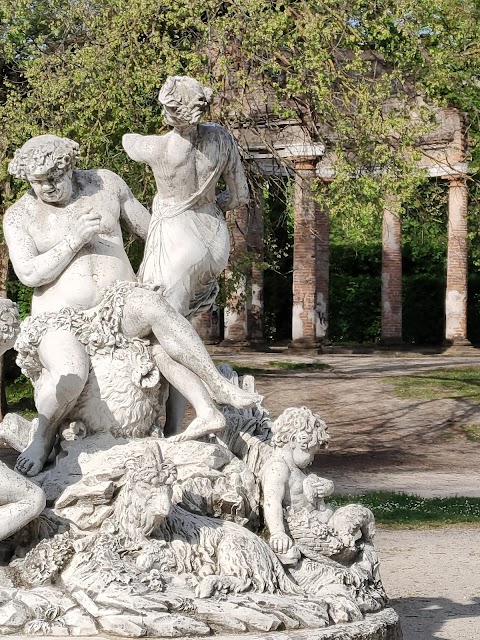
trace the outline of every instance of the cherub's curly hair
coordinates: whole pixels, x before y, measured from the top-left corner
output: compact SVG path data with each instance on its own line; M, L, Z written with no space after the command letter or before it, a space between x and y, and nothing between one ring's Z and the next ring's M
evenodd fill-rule
M272 432L272 445L276 447L282 447L293 440L303 449L316 445L323 447L327 447L330 439L326 423L316 414L306 407L288 408L276 419L271 428Z
M53 135L41 135L30 139L19 149L15 152L13 160L9 163L8 170L10 174L19 179L27 179L27 175L48 164L52 164L57 169L66 171L75 166L76 160L80 157L79 144L67 138L63 138Z

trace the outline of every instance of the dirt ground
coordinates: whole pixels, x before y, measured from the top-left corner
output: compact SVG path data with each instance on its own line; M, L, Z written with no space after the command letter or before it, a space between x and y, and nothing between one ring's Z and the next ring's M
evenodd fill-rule
M472 350L473 355L460 357L439 355L389 357L385 355L324 355L314 356L285 353L269 353L213 354L217 361L227 360L254 366L272 361L323 362L331 367L325 371L281 371L257 377L257 390L265 396L265 405L273 417L278 416L285 407L306 405L320 414L330 427L331 447L317 458L315 471L334 480L338 492L359 493L366 490L394 490L429 496L480 496L480 444L467 441L462 430L463 425L480 424L480 406L473 401L460 399L429 400L425 401L397 398L392 395L391 377L436 368L467 366L480 366L480 354ZM401 617L405 640L426 640L433 638L448 640L480 640L480 527L449 527L421 530L379 530L377 540L384 583L393 605Z
M330 364L331 370L305 373L287 371L257 378L257 388L265 397L265 405L275 418L285 407L305 404L320 413L329 426L332 439L330 449L316 458L315 471L334 480L338 491L348 493L382 489L409 492L427 496L467 495L480 497L480 445L466 440L461 426L480 423L480 407L473 401L453 399L423 401L397 398L392 395L389 377L437 368L467 366L480 366L480 356L460 357L431 356L426 357L344 356L336 355L302 359ZM461 526L419 530L390 530L379 528L376 543L380 558L382 577L393 606L400 616L405 640L478 640L480 634L480 527ZM288 355L242 354L227 359L243 363L265 363L272 360L299 360Z
M338 493L359 493L366 490L391 490L415 493L420 495L445 497L451 495L480 496L480 444L467 440L461 427L480 423L480 405L469 399L424 400L397 398L392 393L391 377L410 374L417 371L448 367L480 366L480 356L460 357L431 356L425 357L401 357L342 355L297 357L284 354L242 354L228 357L229 361L259 366L273 360L319 362L330 365L330 370L302 372L281 371L257 377L257 390L265 396L264 404L274 418L286 407L305 405L319 413L329 426L331 441L329 449L317 457L315 469L334 480ZM218 362L223 356L215 355Z

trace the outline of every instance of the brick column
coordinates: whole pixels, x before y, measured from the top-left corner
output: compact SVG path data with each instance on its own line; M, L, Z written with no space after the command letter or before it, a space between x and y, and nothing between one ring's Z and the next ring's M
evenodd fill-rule
M316 178L316 158L299 158L294 161L295 173L294 232L293 280L292 347L316 347L326 338L328 321L328 214L321 211L312 191L312 186Z
M263 315L264 311L263 294L263 269L258 265L263 261L264 255L264 206L263 185L259 185L255 191L249 212L247 230L247 242L249 250L252 252L255 262L252 266L249 280L250 296L247 302L247 336L251 343L260 343L264 341L263 326Z
M401 218L395 211L394 200L385 207L383 214L382 241L382 274L381 297L381 344L397 344L402 342L402 261L401 238Z
M214 303L212 308L193 317L192 321L192 325L202 340L207 344L215 344L220 342L220 315L221 311L217 304Z
M228 344L235 343L247 343L247 316L245 304L238 304L238 301L245 296L245 291L246 281L244 277L237 287L237 294L232 297L229 305L225 308L224 317L224 342ZM231 250L230 261L233 265L236 260L240 256L247 251L247 238L248 206L243 206L227 213L227 220L229 224L231 240ZM226 280L229 276L228 269L225 273Z
M447 275L446 298L446 320L445 339L446 343L454 345L469 345L470 343L467 338L467 259L468 255L467 232L467 212L468 194L465 179L459 176L449 177L448 224Z

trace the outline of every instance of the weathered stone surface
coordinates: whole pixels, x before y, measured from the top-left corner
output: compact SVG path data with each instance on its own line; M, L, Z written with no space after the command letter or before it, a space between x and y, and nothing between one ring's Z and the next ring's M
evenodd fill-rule
M97 634L97 628L92 618L87 614L76 608L75 608L68 611L62 616L69 630L70 635L75 636L93 636Z
M17 601L14 601L7 603L0 606L0 632L7 633L11 633L13 630L21 628L29 620L29 611L25 605Z
M210 627L206 624L198 620L175 614L166 615L151 614L143 618L143 622L147 629L148 636L154 636L170 638L176 638L186 636L202 636L209 635L211 631Z
M9 168L13 175L30 180L32 189L7 211L3 224L12 262L21 280L36 288L31 318L25 321L16 343L21 366L35 384L38 416L32 440L17 460L18 471L42 483L52 504L42 517L6 545L7 553L18 555L8 568L23 590L0 594L0 628L6 633L143 637L187 637L229 632L272 638L315 637L350 638L355 625L334 624L354 620L365 624L363 638L370 640L380 627L362 613L384 608L386 600L378 571L378 559L373 548L374 518L370 510L358 504L334 509L328 502L334 483L305 470L329 440L328 427L306 407L288 409L273 422L263 408L252 376L241 378L229 368L217 369L185 317L210 301L216 290L214 278L229 246L222 212L246 199L247 191L238 153L230 135L217 125L197 125L207 101L206 89L191 79L174 77L163 86L160 99L175 130L164 136L126 136L128 152L153 166L159 188L150 225L148 215L118 176L106 171L79 171L74 168L79 146L72 141L48 135L31 140L18 151ZM20 489L46 500L38 488L16 473L1 486L15 490L0 499L0 539L3 521L18 528L33 518L32 500L17 500ZM182 392L198 414L186 431L164 440L155 418L163 398L160 370L172 384L164 432L172 429L174 401ZM317 342L326 301L317 297L317 318L310 314L318 268L304 262L299 268L306 285L297 320L302 323L300 340ZM121 243L121 221L148 240L138 283ZM309 251L317 245L306 218L317 219L309 182L297 195L307 207L307 216L295 214L296 231L309 235ZM166 238L174 243L182 239L186 250L162 272ZM27 441L26 425L16 425L10 441L22 450ZM269 531L268 540L257 534L262 508ZM168 146L167 163L175 164L174 187L170 168L156 162ZM299 170L313 177L313 164L306 158ZM228 189L217 196L214 187L223 176ZM56 465L45 472L49 455ZM214 434L216 443L198 441ZM332 636L318 635L325 626ZM0 469L0 480L12 472Z
M129 615L120 615L101 616L98 620L101 630L123 637L141 637L146 635L146 627L144 626L142 617Z

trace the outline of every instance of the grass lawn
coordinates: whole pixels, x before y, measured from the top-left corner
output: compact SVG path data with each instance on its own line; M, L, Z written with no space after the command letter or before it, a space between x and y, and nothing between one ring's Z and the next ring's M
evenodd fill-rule
M329 365L322 363L283 362L281 361L272 361L255 367L245 366L234 362L216 359L214 361L217 367L221 364L226 364L230 366L240 375L252 375L256 376L281 372L284 371L296 371L300 372L321 371L330 369Z
M28 419L34 418L37 414L33 397L33 388L30 381L26 377L22 375L12 383L6 386L6 395L9 412L17 413Z
M480 366L458 369L438 369L407 376L385 378L386 382L393 384L395 396L407 398L431 399L456 398L462 397L480 400Z
M373 511L377 523L386 525L412 528L430 526L440 526L452 524L480 523L480 498L453 497L449 498L425 498L413 495L387 492L374 492L358 495L332 496L331 505L338 506L351 503L359 503L368 507Z

